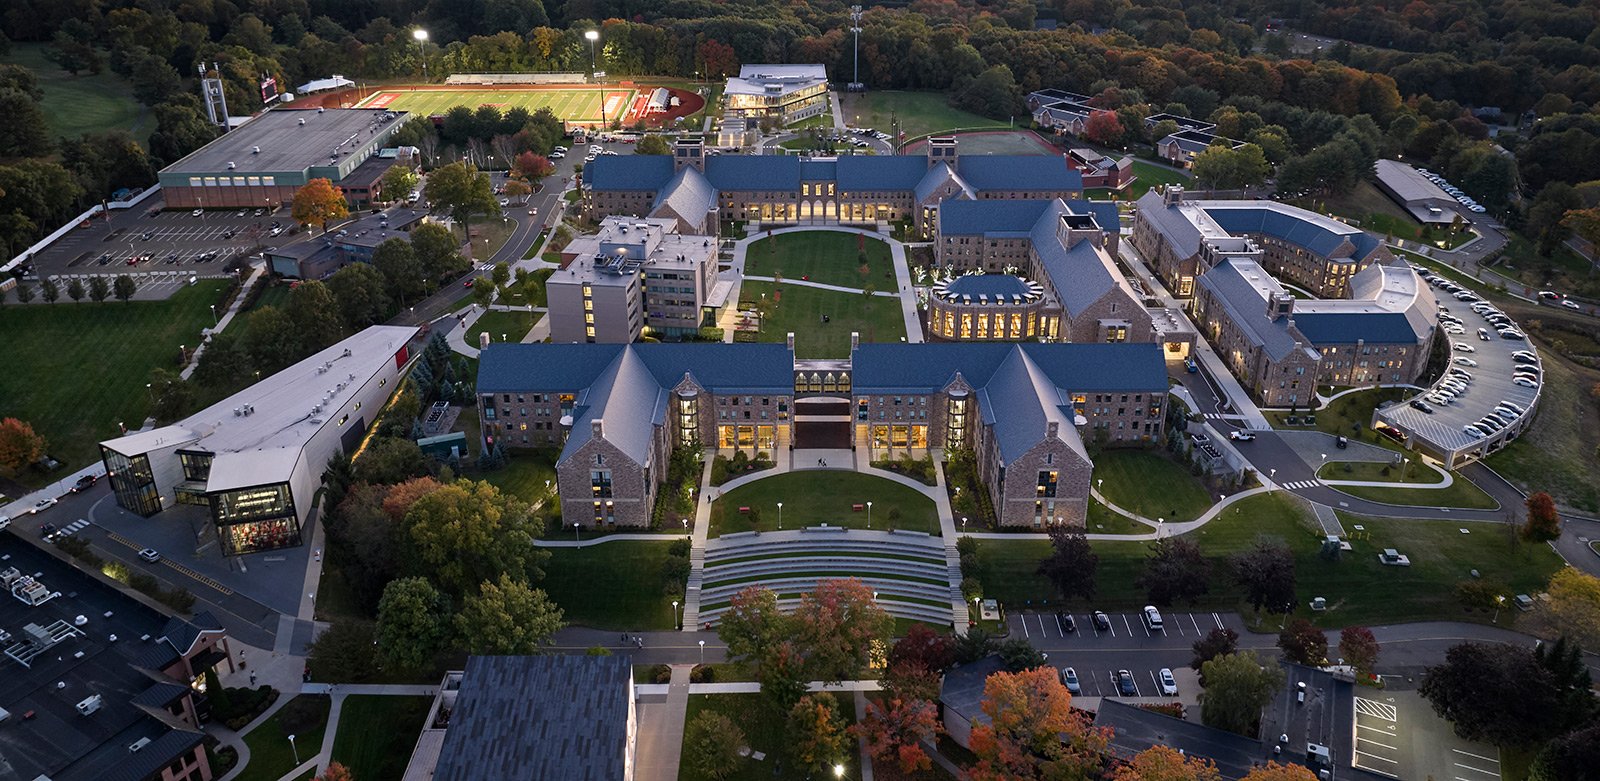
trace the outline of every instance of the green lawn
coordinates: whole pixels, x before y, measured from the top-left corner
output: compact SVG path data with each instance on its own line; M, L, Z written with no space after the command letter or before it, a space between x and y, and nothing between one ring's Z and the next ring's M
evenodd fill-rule
M1319 470L1318 477L1324 480L1374 481L1401 483L1434 484L1443 482L1443 476L1433 469L1421 466L1413 462L1407 464L1402 477L1402 468L1392 466L1386 462L1328 462Z
M145 385L150 371L156 367L176 369L180 344L191 349L200 343L202 329L212 327L210 305L218 301L226 281L206 280L180 290L166 301L144 302L71 303L69 299L53 304L16 305L14 292L0 311L0 338L6 345L6 371L0 371L0 416L27 420L47 441L47 452L64 464L63 474L99 460L98 441L117 436L119 421L132 430L141 427L152 406ZM18 481L42 484L52 478L24 470Z
M870 127L885 133L890 132L891 119L897 119L907 138L959 129L984 128L1005 128L1008 124L1005 119L993 119L951 108L944 93L892 91L875 91L841 96L843 113L846 123L854 127Z
M861 289L870 284L880 291L888 292L895 288L893 264L889 245L884 241L836 231L806 231L776 235L752 243L747 249L744 273L755 276L780 277L790 280L800 280L803 276L808 281ZM862 274L860 256L863 249L867 256L867 273Z
M1495 509L1499 506L1497 502L1474 484L1458 476L1449 487L1436 489L1424 488L1350 486L1332 486L1337 490L1364 499L1388 504L1475 509Z
M422 729L433 698L428 696L350 695L344 699L331 758L345 765L354 777L366 781L397 781L403 777L413 748Z
M762 781L769 779L800 781L813 777L806 769L791 762L787 753L788 735L783 717L771 712L759 694L741 694L690 695L686 715L686 725L702 712L710 710L726 717L742 731L750 748L766 755L764 760L747 759L734 773L719 781ZM856 740L848 740L845 755L837 759L845 768L843 779L860 779L861 774ZM706 776L696 772L694 759L686 746L680 760L679 781L709 781ZM856 719L853 693L823 694L834 698L845 723L854 723ZM781 773L773 773L779 758L784 759ZM820 779L834 776L831 772L818 773L814 777Z
M667 560L669 542L618 540L583 548L551 548L552 556L545 564L546 577L537 583L564 612L567 623L599 629L623 631L670 630L675 625L671 600L683 598L665 594L662 567Z
M760 342L785 343L788 332L796 335L796 357L801 358L845 358L849 356L850 332L858 332L862 343L902 341L906 334L899 299L874 295L869 305L863 295L778 283L746 281L741 286L741 302L759 301L763 293L778 303L773 305L760 335ZM828 315L830 323L820 323L822 314Z
M1600 381L1600 373L1559 358L1544 349L1544 383L1538 415L1532 428L1486 460L1487 464L1527 492L1547 491L1563 507L1576 509L1591 515L1600 510L1600 421L1600 409L1588 395L1591 388Z
M1454 521L1366 518L1341 514L1345 529L1357 538L1339 563L1319 558L1319 535L1303 522L1297 506L1277 493L1245 499L1216 520L1185 537L1199 543L1212 565L1211 590L1195 610L1245 610L1240 590L1232 582L1226 556L1247 547L1259 532L1280 537L1290 545L1296 560L1298 597L1303 604L1318 596L1326 598L1331 609L1322 613L1302 609L1298 613L1324 626L1452 619L1485 622L1490 614L1464 611L1455 597L1453 588L1476 568L1484 578L1507 583L1516 594L1539 588L1563 563L1547 546L1522 544L1512 548L1501 526L1481 523L1467 525L1471 534L1461 534L1462 523ZM979 554L984 595L1015 609L1057 598L1049 584L1034 571L1049 551L1049 542L1028 540L980 541ZM1095 610L1131 610L1146 604L1145 594L1132 584L1143 568L1147 542L1098 541L1091 543L1099 556ZM1380 566L1376 557L1383 548L1394 548L1412 558L1411 568Z
M513 311L489 310L470 326L465 338L468 345L475 348L480 344L480 334L489 333L492 342L520 342L531 328L532 323L536 323L544 314L537 312L530 313L526 311Z
M474 479L481 479L497 487L503 492L513 494L522 500L531 504L544 498L549 492L548 483L555 479L554 467L545 459L534 455L518 452L510 458L506 467L497 471L482 473ZM476 410L464 410L460 418L475 417ZM473 438L469 434L469 448L476 450Z
M282 310L287 304L290 287L286 282L265 288L255 302L253 309L258 309L270 306Z
M156 125L154 114L148 114L141 119L141 105L132 96L127 82L107 69L96 75L83 74L72 76L44 57L45 44L13 42L11 46L11 55L3 62L25 66L37 75L45 96L41 104L51 135L73 137L85 133L101 132L113 128L129 130L142 144L146 144Z
M531 274L538 281L539 285L538 291L533 300L533 305L537 307L544 307L548 306L547 293L545 284L549 277L554 273L555 269L545 268L534 270ZM559 262L559 256L556 261Z
M1286 428L1292 430L1315 430L1367 441L1377 441L1381 439L1369 429L1372 411L1383 404L1402 399L1407 392L1403 388L1375 388L1347 394L1335 399L1323 408L1315 411L1316 425L1310 428L1302 425L1288 426L1284 421L1291 414L1286 411L1263 410L1264 416L1277 428ZM1306 411L1302 409L1294 413L1303 420Z
M331 699L326 695L301 695L296 698L310 698L319 704L323 718L318 726L295 735L295 743L292 747L279 724L279 715L275 714L243 737L250 751L250 762L235 776L236 781L276 781L298 766L295 753L297 748L300 763L313 758L320 750L326 728L326 716L331 706Z
M1169 522L1184 522L1196 519L1210 507L1212 502L1206 488L1182 466L1152 451L1137 449L1112 449L1104 452L1095 459L1093 477L1100 492L1108 502L1146 518L1162 518Z
M1151 532L1153 528L1111 511L1098 501L1090 497L1086 532L1094 534L1139 534Z
M824 524L864 529L868 522L868 512L852 510L853 505L872 501L871 518L875 527L881 529L896 528L940 534L936 507L932 499L910 487L876 476L852 472L807 470L786 473L755 481L728 492L716 500L723 508L723 521L710 529L711 536L752 530L767 531L776 530L779 522L778 501L784 501L782 520L786 530ZM748 516L738 512L741 507L759 508L760 522L754 525ZM890 515L897 508L901 516L891 523Z
M483 262L493 257L509 239L517 227L517 223L498 214L476 215L469 221L473 237L470 255L475 262ZM464 240L461 224L457 223L451 229L458 241Z

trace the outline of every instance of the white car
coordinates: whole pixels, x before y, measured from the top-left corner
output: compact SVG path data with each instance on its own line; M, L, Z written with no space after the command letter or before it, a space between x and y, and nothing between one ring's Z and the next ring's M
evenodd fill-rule
M1479 205L1472 205L1468 207L1470 212L1477 213L1486 213L1486 207Z
M1573 310L1581 310L1581 306L1572 301L1568 300L1561 301L1561 306Z
M154 563L160 561L160 554L155 550L151 548L146 548L139 551L138 554L139 558L147 562Z
M1472 359L1464 357L1458 357L1453 360L1456 364L1469 367L1476 367L1478 366L1477 362Z
M1526 377L1517 377L1513 379L1514 383L1520 386L1530 388L1537 388L1539 383L1538 382Z
M500 206L503 207L509 206L510 200L503 198L499 202Z
M29 514L36 514L57 504L58 500L54 498L47 498L39 501L29 510Z
M1231 440L1247 442L1253 440L1257 437L1252 431L1244 430L1236 430L1230 432L1229 436Z
M1178 693L1178 688L1172 672L1169 668L1162 668L1158 674L1162 696L1176 696Z
M1081 687L1080 682L1074 668L1068 667L1062 670L1060 676L1063 684L1071 694L1075 695L1081 693Z
M1461 352L1475 352L1476 348L1469 344L1463 343L1454 343L1452 346L1454 350Z
M1152 631L1160 631L1163 627L1163 620L1158 610L1155 606L1146 605L1143 610L1144 620L1148 629Z

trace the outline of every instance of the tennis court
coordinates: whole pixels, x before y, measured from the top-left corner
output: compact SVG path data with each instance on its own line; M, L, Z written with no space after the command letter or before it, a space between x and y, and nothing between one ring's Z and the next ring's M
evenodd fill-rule
M630 88L604 89L443 89L429 88L419 89L401 88L376 92L358 106L368 108L389 108L425 116L444 114L454 106L463 105L473 109L486 105L493 106L502 111L521 106L532 112L546 106L561 120L580 123L609 121L621 117L624 123L630 123L636 118L633 113L637 91Z

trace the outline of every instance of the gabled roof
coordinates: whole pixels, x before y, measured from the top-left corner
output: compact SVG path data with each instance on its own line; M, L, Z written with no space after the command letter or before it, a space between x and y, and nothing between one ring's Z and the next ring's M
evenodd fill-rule
M562 463L593 438L592 421L603 420L603 439L615 446L636 463L642 465L650 463L650 445L656 423L660 422L665 406L665 392L632 350L621 350L585 393L580 394L573 411L575 419L557 464Z
M953 181L968 199L974 198L975 194L970 185L944 162L939 162L926 174L918 184L913 193L915 200L919 202L923 201L944 183Z
M987 424L991 425L1003 464L1013 463L1045 439L1048 423L1058 423L1058 437L1080 456L1088 459L1073 423L1073 413L1062 409L1063 402L1070 402L1025 351L1017 350L1007 355L989 381L979 390L979 407Z
M1042 190L1082 190L1082 175L1061 157L1054 155L983 155L979 156L961 156L957 169L961 177L977 191Z
M450 726L445 734L434 778L438 781L504 781L508 779L561 779L565 781L611 781L624 777L628 750L631 667L627 656L550 655L546 656L472 656L467 659Z
M726 154L708 157L705 164L706 176L717 190L725 192L738 191L792 191L800 189L800 158L792 155L750 155Z
M699 171L691 166L684 166L659 193L652 207L652 216L664 207L680 217L697 225L716 204L717 191Z
M1312 212L1296 209L1292 212L1281 204L1257 201L1204 201L1197 204L1229 234L1259 233L1299 246L1323 257L1353 257L1359 261L1381 246L1380 241L1361 230ZM1346 255L1341 246L1348 241L1351 251Z
M596 383L601 374L624 348L636 352L659 385L671 389L687 374L701 387L715 394L793 392L793 355L784 344L591 344L493 343L480 354L478 389L481 393L562 392L576 393Z
M180 757L192 751L205 738L203 733L184 730L170 730L136 752L131 753L101 775L99 781L141 781L153 775L159 776L159 771L171 764Z
M1253 262L1241 259L1226 259L1204 273L1198 281L1201 286L1211 291L1223 307L1229 319L1238 326L1252 344L1260 346L1274 361L1281 360L1295 349L1296 338L1288 331L1286 318L1270 318L1265 304L1269 295L1286 293L1278 282Z
M953 235L989 235L997 233L1010 233L1025 235L1032 231L1043 213L1049 208L1051 201L1043 200L951 200L940 204L937 216L939 233Z
M836 166L839 189L844 192L875 191L914 191L930 170L925 157L918 155L887 155L881 156L851 155L839 158Z
M837 174L837 162L830 160L808 160L801 161L800 168L801 179L808 181L835 181Z
M1116 287L1119 279L1108 266L1109 257L1089 240L1081 240L1070 248L1064 246L1047 220L1042 219L1033 234L1034 246L1042 267L1063 307L1069 315L1076 317Z
M130 701L133 705L161 709L190 691L188 687L172 682L156 682L149 688L132 698Z
M1181 259L1191 257L1198 252L1203 233L1181 207L1166 205L1161 192L1153 187L1137 200L1139 219L1143 220L1162 237L1166 244L1172 247L1176 256Z
M630 191L656 191L666 186L673 176L673 161L670 156L654 155L599 156L584 166L583 180L586 187L597 190Z
M1024 351L1060 389L1070 392L1094 392L1098 391L1161 392L1167 388L1165 363L1159 345L1148 343L1017 343L860 344L853 355L852 382L858 395L886 393L936 394L955 380L958 373L974 388L987 384L1002 362L1014 351Z
M945 673L941 686L939 701L947 708L961 715L974 725L988 722L988 717L982 713L981 706L985 685L989 676L1005 670L1004 664L998 655L992 654L971 664L957 666Z
M1109 233L1120 233L1120 215L1116 201L1073 199L1064 201L1065 205L1073 212L1079 214L1091 214L1102 231ZM1132 159L1124 157L1124 162Z

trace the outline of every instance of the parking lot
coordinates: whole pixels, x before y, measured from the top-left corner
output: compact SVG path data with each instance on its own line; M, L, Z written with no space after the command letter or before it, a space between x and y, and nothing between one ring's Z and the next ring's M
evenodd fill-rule
M1022 636L1041 648L1039 641L1052 639L1074 639L1086 643L1103 638L1112 639L1187 638L1176 646L1185 648L1214 629L1227 628L1222 614L1209 612L1197 613L1162 612L1163 626L1153 630L1146 626L1139 613L1108 613L1109 628L1102 630L1095 625L1092 613L1069 613L1075 625L1075 631L1068 631L1059 614L1052 612L1030 612L1010 613L1008 623L1014 636Z
M1438 717L1416 692L1386 692L1361 689L1355 697L1355 731L1354 766L1396 779L1429 778L1459 781L1499 781L1501 774L1497 748L1457 738L1448 723Z
M1079 678L1078 707L1093 710L1099 697L1133 697L1165 702L1196 703L1199 691L1198 674L1189 668L1193 643L1217 628L1232 628L1244 636L1244 627L1235 616L1206 612L1162 612L1162 627L1152 629L1146 625L1140 613L1107 613L1107 627L1096 627L1092 612L1069 612L1075 628L1068 630L1060 613L1027 610L1006 616L1010 638L1022 637L1046 654L1049 663L1057 669L1071 667ZM1164 694L1158 672L1164 668L1170 669L1177 685L1177 695ZM1131 674L1131 695L1119 691L1118 672L1125 670Z

